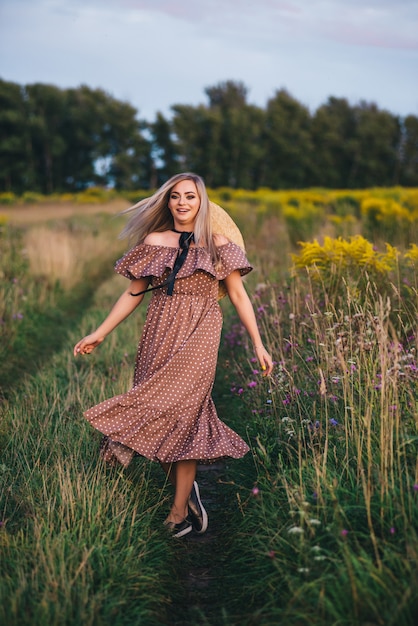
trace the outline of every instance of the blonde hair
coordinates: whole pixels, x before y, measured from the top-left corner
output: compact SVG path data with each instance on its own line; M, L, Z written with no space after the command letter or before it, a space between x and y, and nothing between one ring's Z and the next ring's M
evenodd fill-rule
M208 251L214 264L218 264L219 256L214 242L211 221L209 199L203 179L195 173L186 172L175 175L167 181L151 196L142 200L122 213L133 213L120 235L121 238L128 238L131 244L141 244L149 233L173 229L174 223L168 204L171 191L176 184L185 180L190 180L195 183L200 201L200 207L196 219L194 231L195 240L198 245L205 247Z

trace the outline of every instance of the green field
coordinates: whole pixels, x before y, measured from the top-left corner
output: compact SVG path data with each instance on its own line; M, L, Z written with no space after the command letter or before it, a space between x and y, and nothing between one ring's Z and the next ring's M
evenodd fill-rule
M246 280L266 343L277 364L270 380L262 379L248 342L230 304L223 299L224 330L214 395L220 417L247 440L252 450L244 459L199 469L202 495L208 506L210 527L207 535L175 542L166 536L162 527L171 493L158 466L138 457L127 470L106 467L98 458L99 435L82 418L83 409L128 388L146 306L115 330L92 356L75 361L71 346L98 323L124 287L124 279L113 274L112 267L127 245L116 238L125 221L117 212L135 198L65 198L0 201L0 378L1 382L0 465L0 623L9 626L164 626L276 626L377 625L412 626L418 614L418 361L418 191L398 188L354 192L318 190L288 192L215 190L210 198L226 207L242 228L249 257L256 270Z

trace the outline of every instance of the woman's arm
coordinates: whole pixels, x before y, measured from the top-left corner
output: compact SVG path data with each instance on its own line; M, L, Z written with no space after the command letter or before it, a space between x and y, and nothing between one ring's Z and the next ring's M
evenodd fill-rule
M144 295L138 296L132 296L131 293L137 293L146 289L149 283L149 278L139 278L131 281L129 286L122 294L115 304L106 318L96 330L79 341L74 347L74 357L78 354L90 354L105 338L112 330L131 314L138 305L142 302Z
M239 270L236 270L223 280L228 292L228 295L238 314L241 321L249 334L259 361L261 366L264 371L264 375L269 375L273 369L273 363L270 355L263 346L254 311L252 304L245 289Z

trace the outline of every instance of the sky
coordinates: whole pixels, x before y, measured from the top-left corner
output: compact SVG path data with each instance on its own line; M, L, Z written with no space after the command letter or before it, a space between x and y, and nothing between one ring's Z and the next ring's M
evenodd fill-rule
M0 0L0 78L23 85L38 82L52 84L62 88L78 87L83 84L104 90L116 99L128 102L136 108L141 119L153 121L157 112L170 116L172 104L196 105L209 103L204 89L228 80L242 82L248 90L248 102L264 108L278 90L284 89L313 112L331 96L346 98L353 105L365 100L400 116L418 115L418 0Z

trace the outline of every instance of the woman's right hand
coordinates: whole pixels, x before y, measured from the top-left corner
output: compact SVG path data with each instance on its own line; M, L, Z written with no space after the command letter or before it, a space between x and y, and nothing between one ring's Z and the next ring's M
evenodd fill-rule
M73 352L74 356L80 355L89 354L101 343L102 343L105 337L103 335L99 335L96 331L86 336L77 343L74 347Z

